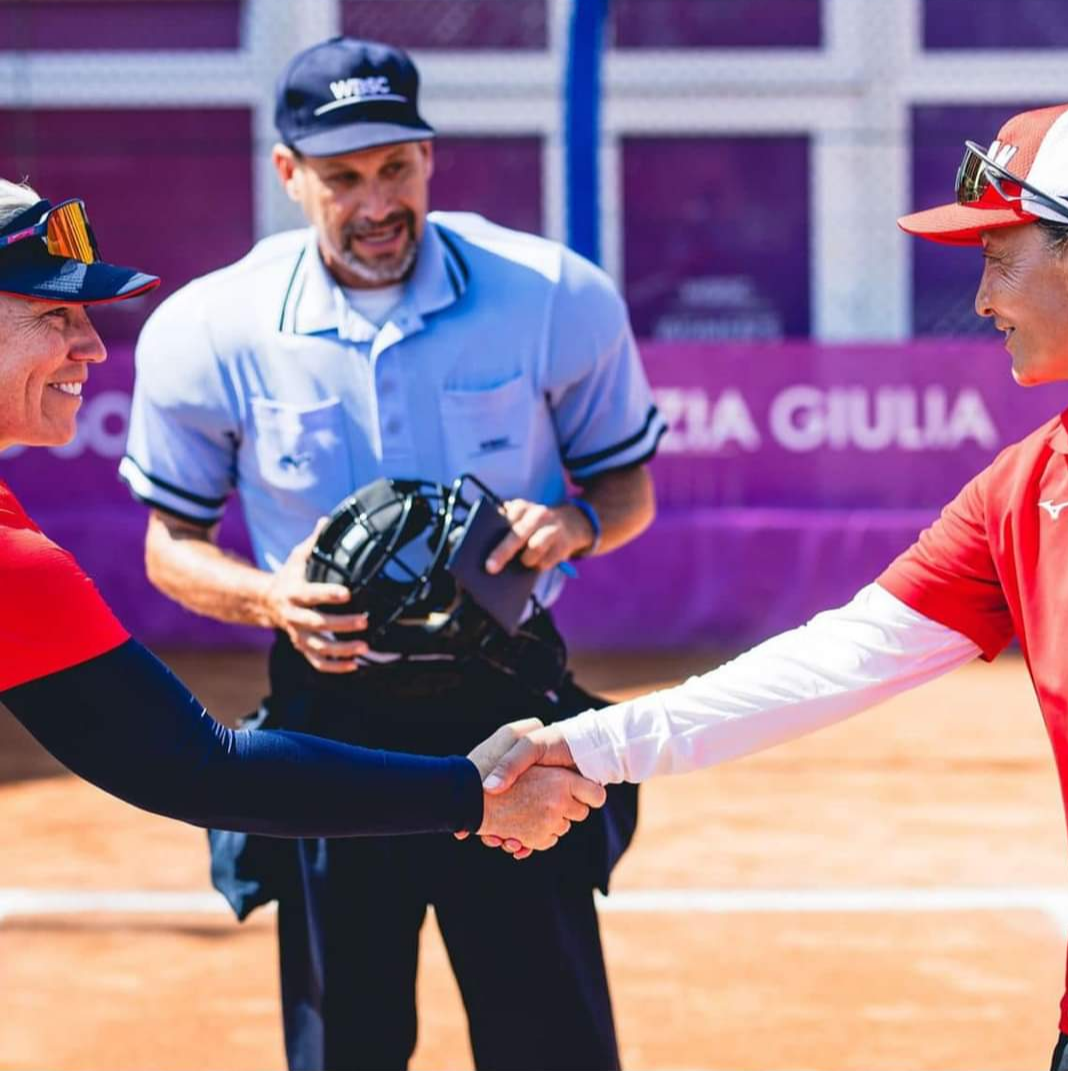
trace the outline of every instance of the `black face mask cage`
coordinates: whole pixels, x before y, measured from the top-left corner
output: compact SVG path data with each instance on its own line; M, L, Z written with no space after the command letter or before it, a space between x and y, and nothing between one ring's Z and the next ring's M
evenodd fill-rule
M342 584L352 593L348 604L328 607L331 612L368 614L368 630L363 635L372 647L384 647L393 626L410 626L433 631L444 626L460 607L460 591L445 565L464 528L467 517L480 494L501 505L501 500L474 476L461 475L449 487L426 481L381 479L358 490L337 507L313 548L306 573L308 580Z
M461 589L447 567L453 549L463 535L472 507L484 496L501 508L504 502L474 476L464 474L447 486L426 481L381 479L356 491L335 509L311 553L306 572L307 580L343 584L352 594L347 605L324 607L324 611L367 614L368 630L338 637L365 639L373 651L394 653L405 659L428 655L479 661L515 678L525 689L553 699L566 677L567 648L535 597L531 614L515 635L509 635ZM362 672L375 671L373 659Z

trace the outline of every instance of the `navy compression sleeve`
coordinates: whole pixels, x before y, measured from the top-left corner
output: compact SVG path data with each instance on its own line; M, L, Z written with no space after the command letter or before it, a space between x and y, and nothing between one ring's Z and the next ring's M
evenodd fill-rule
M308 735L273 731L233 731L215 722L170 670L132 639L104 655L0 693L0 699L39 742L73 772L105 790L143 809L201 826L291 837L341 836L477 830L482 820L482 790L477 768L467 758L428 758L360 748Z

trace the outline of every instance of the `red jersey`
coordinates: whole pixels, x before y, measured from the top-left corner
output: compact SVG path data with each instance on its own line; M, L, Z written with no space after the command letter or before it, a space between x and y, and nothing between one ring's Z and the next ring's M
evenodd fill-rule
M0 480L0 691L70 667L106 653L130 638L72 556L48 539L25 513L8 487Z
M1064 640L1068 627L1068 409L1023 440L1007 448L943 510L940 518L880 576L878 583L913 609L971 638L989 661L1016 635L1028 665L1052 745L1064 800L1068 808L1068 660ZM1062 1002L1061 1031L1068 1033L1068 994Z

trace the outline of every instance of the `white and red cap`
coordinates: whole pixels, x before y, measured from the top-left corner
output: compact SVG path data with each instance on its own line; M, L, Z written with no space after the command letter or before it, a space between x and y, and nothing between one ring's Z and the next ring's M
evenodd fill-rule
M1027 189L1015 186L995 168L993 172L1002 182L989 184L978 201L966 204L952 203L902 216L897 223L906 232L938 242L959 245L978 245L983 231L1032 223L1039 217L1068 224L1067 212L1060 212ZM1068 199L1068 103L1020 113L1008 120L1001 128L986 154L997 165L1045 193L1060 199ZM1005 199L997 185L1008 186L1019 198Z

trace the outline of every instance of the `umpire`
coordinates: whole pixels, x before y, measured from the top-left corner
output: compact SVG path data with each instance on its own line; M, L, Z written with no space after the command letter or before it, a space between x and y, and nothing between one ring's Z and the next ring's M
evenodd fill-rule
M564 560L610 550L637 536L652 520L655 499L645 467L665 427L651 400L621 298L603 272L554 242L502 228L472 214L427 213L434 133L417 112L418 73L402 50L338 36L296 55L278 82L274 163L287 192L302 208L311 228L267 238L239 262L187 285L159 308L140 336L130 440L120 473L151 511L146 544L148 575L161 590L194 612L277 630L270 660L269 723L376 747L442 754L466 751L496 725L522 714L553 721L596 704L562 672L546 677L516 652L512 666L459 661L446 649L411 659L336 636L363 628L361 617L338 615L333 633L302 599L305 552L294 549L345 494L381 476L448 481L472 472L506 499L514 531L493 553L491 570L515 556L542 571L537 595L547 607L560 592ZM474 843L434 836L328 841L217 843L212 870L241 917L266 898L277 897L286 1049L290 1068L406 1068L416 1040L415 982L420 926L432 903L468 1013L473 1054L479 1068L616 1068L618 1054L593 898L629 841L637 814L633 786L617 786L604 809L560 844L521 866ZM257 566L220 551L215 538L227 499L236 490L250 530ZM532 642L564 664L563 645L547 613L537 613L524 627Z

